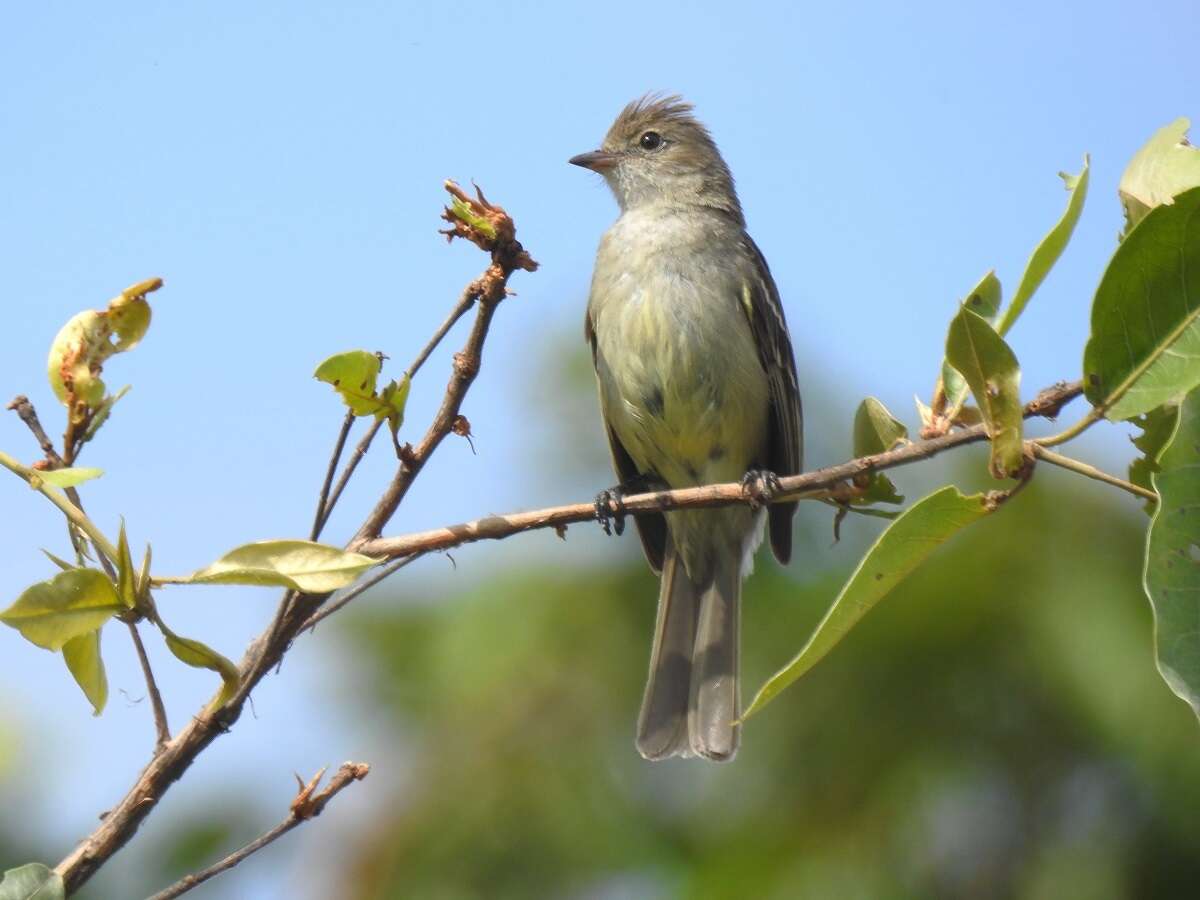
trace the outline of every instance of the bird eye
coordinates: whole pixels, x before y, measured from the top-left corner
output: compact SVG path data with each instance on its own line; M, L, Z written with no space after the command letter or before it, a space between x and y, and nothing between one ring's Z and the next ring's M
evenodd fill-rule
M663 142L659 133L652 131L647 131L640 137L639 142L640 146L646 150L653 150L659 147Z

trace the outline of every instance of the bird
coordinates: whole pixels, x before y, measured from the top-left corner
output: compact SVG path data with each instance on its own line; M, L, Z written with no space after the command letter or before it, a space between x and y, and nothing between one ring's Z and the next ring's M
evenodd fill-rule
M710 133L679 95L649 94L624 106L598 149L571 157L569 162L601 174L617 199L620 215L600 238L584 323L596 373L601 411L620 492L647 485L675 488L734 481L759 485L759 498L781 477L803 471L802 409L794 355L780 296L763 254L748 234L732 176ZM774 556L784 565L790 561L795 500L756 508L752 504L640 514L635 522L650 568L661 577L648 676L636 729L636 749L648 761L678 756L724 761L734 758L740 743L739 645L741 588L767 527Z

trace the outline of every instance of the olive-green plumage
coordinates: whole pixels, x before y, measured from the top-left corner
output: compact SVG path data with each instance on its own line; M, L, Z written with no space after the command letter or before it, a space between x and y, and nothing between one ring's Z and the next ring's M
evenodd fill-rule
M622 214L601 240L592 281L586 328L593 349L601 406L621 483L647 477L677 487L737 480L759 467L783 476L801 471L801 412L793 356L776 288L761 254L747 234L731 175L706 129L679 98L646 98L625 107L599 149L571 160L603 174L617 197ZM739 506L638 517L638 528L651 565L662 572L658 618L637 738L638 751L651 760L676 755L730 759L739 741L738 642L741 581L761 540L766 513ZM790 555L792 504L779 504L770 509L771 539L776 555L785 563Z

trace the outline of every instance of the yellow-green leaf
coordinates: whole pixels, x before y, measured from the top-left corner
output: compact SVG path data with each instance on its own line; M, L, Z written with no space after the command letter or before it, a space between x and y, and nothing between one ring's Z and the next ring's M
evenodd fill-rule
M965 496L953 486L946 486L920 500L894 520L881 535L859 564L799 654L762 686L742 718L746 718L760 710L772 699L808 671L840 641L868 611L905 578L939 546L965 526L985 516L992 508L984 494Z
M1004 477L1016 474L1023 467L1023 450L1022 439L1023 411L1019 393L1020 371L1016 357L1006 343L988 322L964 306L951 323L947 338L945 355L948 362L963 375L976 399L992 442L990 469L995 477Z
M236 665L226 657L199 641L177 635L160 624L167 646L176 657L189 666L206 669L219 673L223 683L222 689L210 706L210 711L214 711L225 705L238 689L240 682L240 674Z
M1160 500L1151 520L1145 553L1144 588L1153 608L1155 645L1158 669L1172 691L1200 713L1200 587L1200 477L1200 389L1189 394L1180 405L1175 432L1159 457L1157 472L1151 476Z
M365 571L377 564L378 560L331 546L303 540L275 540L247 544L232 550L213 563L180 581L188 583L236 584L286 587L308 593L321 593L336 590L349 584Z
M1114 422L1145 413L1165 403L1174 401L1200 384L1200 269L1200 186L1176 196L1172 205L1161 205L1148 212L1117 248L1101 280L1092 305L1091 333L1084 355L1084 385L1087 398Z
M63 489L74 487L87 481L100 477L104 471L98 468L73 467L50 470L38 470L37 475L45 483Z
M37 583L25 590L12 606L0 613L0 621L18 630L26 639L39 646L57 652L71 639L96 630L123 608L113 583L102 573L94 569L72 568L47 581Z
M1133 157L1122 176L1119 186L1119 193L1127 219L1126 234L1153 208L1173 202L1173 198L1182 192L1200 185L1200 150L1190 144L1187 138L1190 121L1182 116L1158 131Z
M7 870L0 879L0 900L62 900L65 896L65 885L60 875L41 863L31 863L19 867Z
M997 332L1003 337L1009 331L1064 250L1080 217L1087 192L1090 170L1090 159L1086 154L1080 175L1059 174L1069 195L1067 206L1061 218L1046 235L1031 254L1014 296L996 327Z
M67 667L93 707L95 716L99 716L105 707L108 695L108 685L105 670L100 652L100 643L101 629L73 638L63 645L62 652Z
M382 407L381 401L376 395L376 384L381 367L380 358L375 354L360 349L334 355L323 361L314 372L314 377L333 386L346 404L357 416L379 413Z

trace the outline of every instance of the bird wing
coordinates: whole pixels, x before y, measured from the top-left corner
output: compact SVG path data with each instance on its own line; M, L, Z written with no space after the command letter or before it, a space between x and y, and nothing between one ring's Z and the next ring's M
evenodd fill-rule
M750 237L743 234L744 247L753 265L744 285L742 302L769 385L769 428L766 467L779 476L801 474L803 466L802 408L793 350L779 294L764 256ZM797 502L773 504L769 512L770 539L774 554L780 562L786 564L791 556L792 521Z
M634 517L644 552L653 571L657 574L663 569L667 537L666 517L661 513L642 513ZM612 428L605 423L614 468L620 485L626 485L636 481L640 476L651 474L640 471ZM594 364L597 350L596 340L590 314L585 320L585 334L592 350Z

